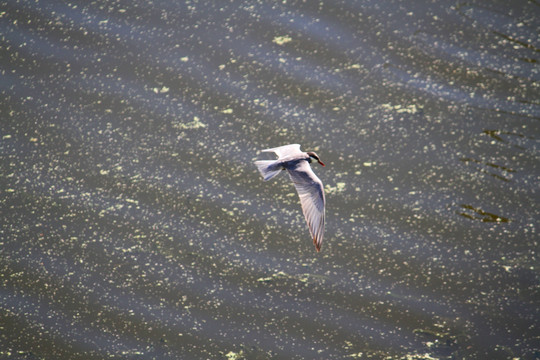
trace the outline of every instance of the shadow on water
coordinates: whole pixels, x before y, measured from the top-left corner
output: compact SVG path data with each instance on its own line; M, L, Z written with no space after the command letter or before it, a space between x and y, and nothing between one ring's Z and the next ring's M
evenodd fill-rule
M0 357L12 359L192 358L251 359L385 359L538 358L539 280L537 249L539 159L538 54L539 7L536 1L438 3L424 2L242 2L203 4L196 2L113 2L5 1L0 12L0 95L0 201L3 219L0 230ZM321 254L314 251L294 188L285 174L263 183L252 161L266 157L259 150L289 143L301 143L303 150L316 150L327 166L313 169L325 184L327 227Z

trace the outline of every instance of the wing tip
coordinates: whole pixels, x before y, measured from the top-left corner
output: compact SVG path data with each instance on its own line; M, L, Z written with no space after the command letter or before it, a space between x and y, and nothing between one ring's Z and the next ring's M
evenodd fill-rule
M313 242L317 252L320 252L321 246L322 245L321 242L320 243L316 237L314 237L313 240Z

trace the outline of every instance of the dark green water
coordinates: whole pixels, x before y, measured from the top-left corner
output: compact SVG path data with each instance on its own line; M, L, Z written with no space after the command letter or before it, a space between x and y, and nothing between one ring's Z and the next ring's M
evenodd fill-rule
M197 1L20 1L0 2L0 359L536 359L540 357L540 273L538 234L540 215L540 106L539 99L540 5L537 0L508 2L352 1L209 2ZM315 253L293 185L285 174L264 183L252 161L270 157L259 150L296 142L320 155L327 167L313 167L327 188L326 234L321 253Z

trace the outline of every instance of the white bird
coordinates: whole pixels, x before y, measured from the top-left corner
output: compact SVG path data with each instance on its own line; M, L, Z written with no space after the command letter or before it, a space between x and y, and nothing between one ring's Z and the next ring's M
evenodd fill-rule
M299 195L304 216L306 220L317 251L320 251L323 238L325 218L325 198L323 185L321 181L314 173L309 164L315 159L320 165L325 166L321 161L318 155L313 152L301 152L299 144L291 144L274 148L262 150L262 152L274 152L278 155L278 160L263 160L255 161L255 164L262 175L265 181L267 181L274 177L283 170L287 170L291 179L293 182Z

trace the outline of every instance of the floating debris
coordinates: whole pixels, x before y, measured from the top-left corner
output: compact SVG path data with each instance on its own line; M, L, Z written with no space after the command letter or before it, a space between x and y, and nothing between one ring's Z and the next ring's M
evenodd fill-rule
M169 87L163 86L161 88L157 87L153 88L153 92L157 94L159 94L168 93L170 89Z
M464 217L475 220L480 220L483 222L507 223L510 221L508 218L497 215L466 204L459 205L464 209L469 210L466 212L461 212L457 211L458 214Z
M201 122L199 117L198 116L194 116L193 121L186 123L177 123L173 125L175 128L184 130L189 129L196 129L205 128L208 126L207 125Z
M389 103L385 104L380 105L381 108L385 110L389 110L394 111L398 113L404 113L415 114L422 110L414 104L409 105L405 106L399 105L393 105Z
M225 354L225 357L230 360L238 360L245 359L245 356L243 351L241 350L240 352L236 352L230 351L229 353Z
M333 187L327 184L325 187L325 192L328 194L334 194L343 192L345 189L346 183L344 182L339 182L335 184L337 185Z
M292 38L287 35L283 36L277 36L271 41L279 45L283 45L292 41Z

